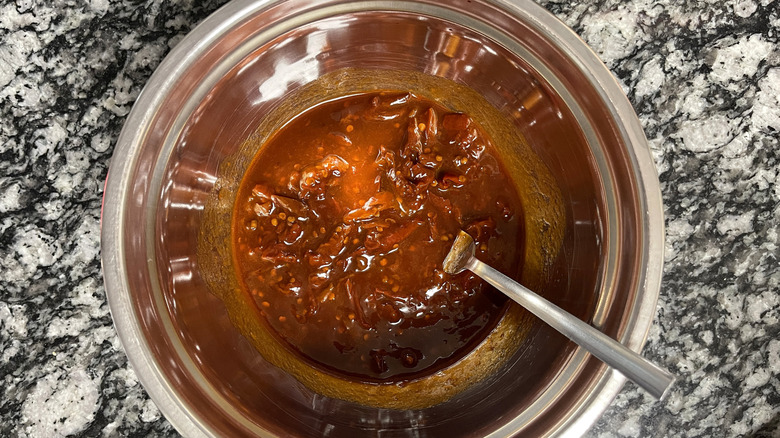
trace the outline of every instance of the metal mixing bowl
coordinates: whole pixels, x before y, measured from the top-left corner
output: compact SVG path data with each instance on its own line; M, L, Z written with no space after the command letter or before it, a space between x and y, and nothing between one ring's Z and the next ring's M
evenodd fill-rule
M548 288L555 288L558 304L639 352L654 316L662 268L663 224L660 192L651 154L634 111L608 70L576 35L546 11L531 2L500 0L446 0L380 1L306 0L283 2L236 0L216 12L176 46L157 70L138 99L117 143L104 196L102 258L109 305L121 340L139 379L166 417L185 436L485 436L539 436L581 434L598 418L623 385L624 379L544 325L537 324L522 347L501 372L446 403L422 410L400 411L370 408L317 395L266 362L231 325L224 309L203 283L195 253L202 210L218 176L218 168L252 132L255 121L293 90L324 74L346 67L413 70L449 78L475 89L516 125L555 178L563 195L567 224L563 244Z

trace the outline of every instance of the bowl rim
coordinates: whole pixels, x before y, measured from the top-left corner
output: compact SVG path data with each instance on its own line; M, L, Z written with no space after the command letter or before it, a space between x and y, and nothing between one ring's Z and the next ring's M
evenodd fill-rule
M134 312L127 280L127 265L123 258L125 226L123 219L133 170L138 160L136 152L146 136L150 121L178 80L207 50L228 31L252 14L277 4L278 0L233 0L209 16L181 40L164 59L142 90L126 120L115 147L104 189L101 223L101 261L108 304L120 341L139 380L157 406L174 427L185 436L202 437L213 436L213 432L184 406L154 360ZM617 126L628 147L626 151L636 178L639 208L643 215L644 250L640 255L643 259L637 283L644 293L640 293L626 324L632 330L623 330L619 341L634 351L640 352L645 343L655 315L663 268L664 229L662 196L653 157L638 117L619 83L593 50L572 30L550 12L533 2L514 2L510 0L483 0L522 18L554 38L552 42L574 62L598 93L609 111L616 116ZM591 427L617 395L626 380L620 373L610 370L602 374L593 389L552 433L559 436L578 436ZM513 435L517 426L515 419L489 436ZM579 347L571 359L583 360L587 354ZM362 2L365 8L386 2Z

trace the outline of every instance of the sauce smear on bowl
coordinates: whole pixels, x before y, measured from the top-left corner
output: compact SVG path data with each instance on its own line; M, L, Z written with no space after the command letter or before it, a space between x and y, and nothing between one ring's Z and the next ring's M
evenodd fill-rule
M523 212L520 200L487 136L468 115L449 111L436 103L405 92L373 92L340 98L311 107L276 132L261 148L241 183L233 216L233 247L239 278L271 330L304 360L332 373L368 382L402 381L434 373L468 354L498 323L508 303L504 297L467 271L453 277L443 272L441 264L459 230L463 229L476 239L478 257L517 279L524 252Z

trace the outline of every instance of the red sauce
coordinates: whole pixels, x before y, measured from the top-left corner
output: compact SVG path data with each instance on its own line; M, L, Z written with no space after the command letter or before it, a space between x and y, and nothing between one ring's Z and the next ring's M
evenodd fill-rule
M260 150L241 183L233 217L233 238L239 277L271 330L307 362L336 374L366 381L399 381L433 373L465 356L493 329L505 310L506 299L468 271L452 277L442 271L442 262L460 228L476 238L478 257L516 278L521 266L523 250L522 207L513 185L507 177L488 137L467 114L450 112L438 104L407 93L377 92L340 98L308 109L274 134Z

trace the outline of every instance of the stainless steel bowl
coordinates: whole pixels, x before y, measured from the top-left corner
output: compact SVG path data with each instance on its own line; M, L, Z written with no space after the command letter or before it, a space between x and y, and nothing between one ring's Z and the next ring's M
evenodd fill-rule
M502 371L448 402L423 410L399 411L370 408L317 395L266 362L231 325L224 309L203 282L196 257L197 233L206 199L218 177L219 165L236 151L260 118L294 90L328 72L350 67L414 70L453 79L479 92L517 126L557 181L563 195L567 224L562 249L550 273L549 290L556 290L557 303L639 352L654 317L662 267L663 229L661 198L654 166L642 129L627 99L607 69L574 33L542 8L530 2L499 0L446 0L384 1L307 0L283 2L235 0L215 13L178 44L153 75L131 112L116 146L104 197L102 256L107 295L119 336L139 379L167 418L185 436L441 436L580 435L597 419L623 385L624 379L540 323Z

